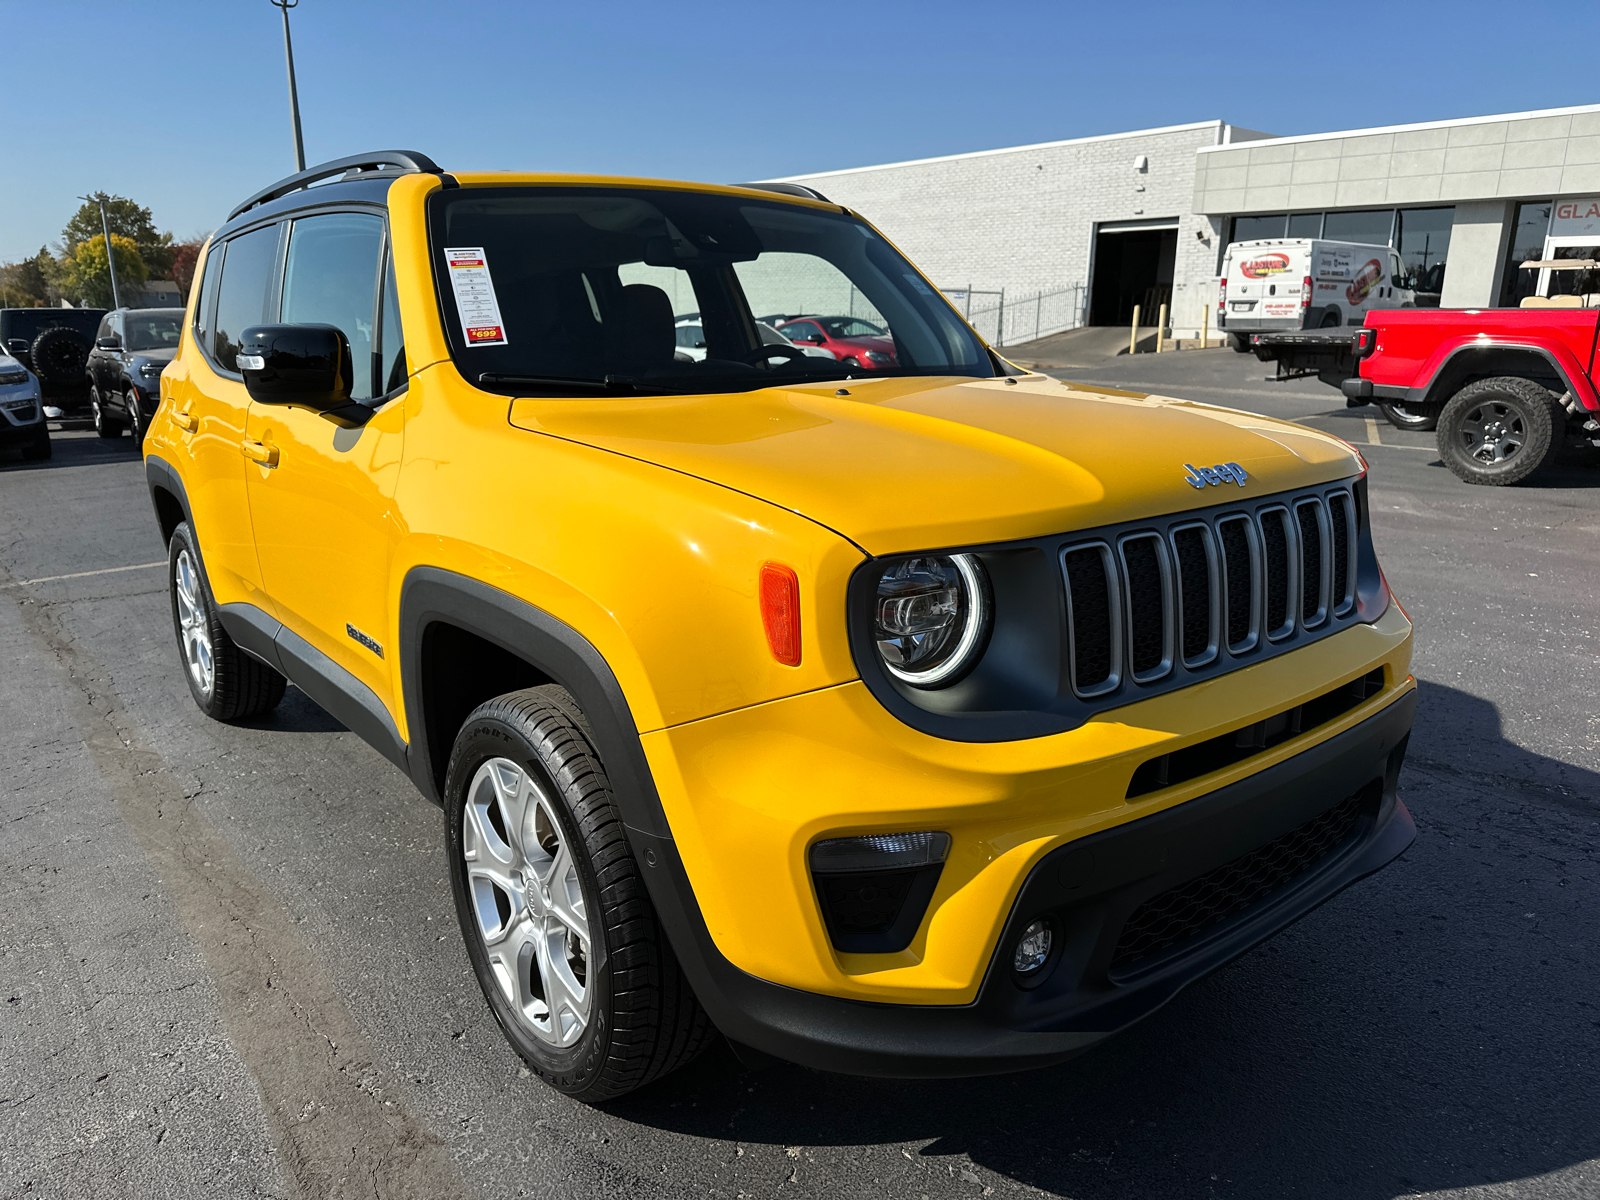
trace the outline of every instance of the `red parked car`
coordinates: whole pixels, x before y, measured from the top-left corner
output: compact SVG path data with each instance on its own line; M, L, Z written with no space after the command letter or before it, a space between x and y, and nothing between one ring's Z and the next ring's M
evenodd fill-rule
M858 367L864 370L881 370L897 366L896 348L892 337L884 328L859 318L830 316L809 316L785 322L777 327L785 336L797 343L825 348L847 367Z

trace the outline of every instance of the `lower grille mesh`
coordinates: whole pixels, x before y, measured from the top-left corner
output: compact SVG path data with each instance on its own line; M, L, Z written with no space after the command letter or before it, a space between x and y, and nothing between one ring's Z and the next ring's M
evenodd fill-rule
M1365 788L1274 841L1149 900L1136 909L1123 928L1111 961L1111 970L1124 969L1207 930L1278 891L1344 844L1353 835L1364 808L1369 807L1379 794L1382 782L1375 780Z

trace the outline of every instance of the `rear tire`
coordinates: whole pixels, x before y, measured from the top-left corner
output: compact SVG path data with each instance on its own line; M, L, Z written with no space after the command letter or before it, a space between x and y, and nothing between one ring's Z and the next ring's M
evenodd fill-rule
M446 841L454 898L468 954L492 1013L512 1047L546 1083L582 1102L595 1103L626 1094L688 1063L709 1045L716 1031L690 989L654 911L581 711L566 690L548 685L501 695L470 713L454 743L445 786Z
M1232 333L1228 335L1229 347L1237 353L1252 353L1252 348L1247 334Z
M1414 405L1403 402L1391 402L1379 401L1377 405L1391 425L1400 429L1413 430L1426 432L1436 430L1440 411L1437 405Z
M201 565L198 548L188 522L179 523L169 543L168 581L174 629L185 676L196 705L208 716L220 721L233 721L259 715L275 708L285 693L287 681L282 674L239 649L222 624Z
M1437 442L1444 464L1463 481L1473 484L1500 486L1520 482L1551 463L1559 451L1567 415L1550 391L1522 377L1499 377L1477 381L1460 390L1442 407L1437 424Z

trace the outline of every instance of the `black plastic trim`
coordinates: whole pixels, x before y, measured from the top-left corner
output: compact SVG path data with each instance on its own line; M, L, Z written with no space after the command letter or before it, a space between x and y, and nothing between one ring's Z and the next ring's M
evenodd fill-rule
M351 172L359 173L369 179L379 175L389 178L411 173L443 174L442 170L427 156L416 151L398 150L384 150L327 161L284 178L255 193L230 211L227 221L231 221L248 210L325 180Z
M572 693L588 720L626 826L660 837L671 837L630 709L616 677L597 649L573 628L552 615L492 586L447 570L426 566L411 569L401 588L398 656L407 722L412 734L411 760L413 780L437 804L447 763L434 761L430 744L428 699L421 688L423 638L429 626L440 621L484 639L523 660Z
M815 189L800 184L780 182L754 182L732 185L743 188L816 200L826 203L834 203Z

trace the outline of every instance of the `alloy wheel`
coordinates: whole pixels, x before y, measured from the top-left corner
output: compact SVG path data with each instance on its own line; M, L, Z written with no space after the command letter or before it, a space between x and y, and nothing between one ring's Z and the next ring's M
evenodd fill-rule
M1499 401L1488 401L1470 410L1465 416L1460 427L1460 436L1468 456L1486 464L1503 462L1519 452L1527 439L1526 423L1523 415L1515 406Z
M187 550L179 551L174 573L175 592L177 600L181 643L186 665L198 690L208 698L211 694L215 678L215 664L209 622L198 572Z
M590 934L586 903L571 846L554 810L554 801L526 770L506 758L492 758L478 769L469 785L462 818L462 849L473 915L497 983L522 1024L541 1041L558 1048L571 1047L590 1025L591 1001L588 973Z

